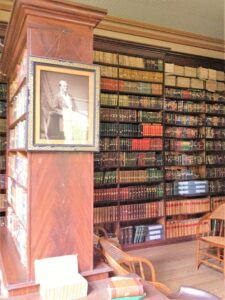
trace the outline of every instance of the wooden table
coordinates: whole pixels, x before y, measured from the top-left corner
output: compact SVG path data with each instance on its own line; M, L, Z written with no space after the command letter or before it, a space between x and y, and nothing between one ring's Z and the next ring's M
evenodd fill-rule
M111 299L109 297L106 289L107 285L107 279L103 279L98 281L90 282L88 286L88 296L84 298L81 299L83 300L107 300ZM144 288L147 295L144 299L147 300L167 300L169 299L153 287L151 284L144 282ZM36 294L31 294L24 296L19 296L7 298L0 298L0 299L19 300L42 300L39 294L35 293Z

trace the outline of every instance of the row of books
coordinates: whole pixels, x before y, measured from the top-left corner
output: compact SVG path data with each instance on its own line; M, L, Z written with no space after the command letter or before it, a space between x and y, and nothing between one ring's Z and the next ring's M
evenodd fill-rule
M6 159L5 155L0 155L0 170L5 170L6 166Z
M175 219L167 220L166 225L166 235L167 239L181 237L193 235L196 235L196 231L197 225L200 219L198 218L192 218L190 219ZM200 229L200 233L205 233L210 231L210 222L211 221L207 220L201 224Z
M165 140L165 150L168 151L204 151L204 141L200 141L190 140L189 141Z
M11 83L9 88L10 98L12 99L17 90L21 83L24 79L26 75L27 71L27 63L28 53L26 48L23 53L22 58L20 62L17 66L16 71L16 75L15 80Z
M147 71L137 70L131 69L119 68L119 76L117 76L121 79L128 80L140 81L153 82L162 83L163 81L163 73Z
M185 214L192 214L196 213L209 212L210 210L210 199L208 198L196 198L198 199L193 199L189 200L185 199L186 200L180 200L166 201L166 214L167 216Z
M193 78L178 76L170 75L166 75L165 78L165 85L168 86L183 88L192 88L204 90L212 92L222 92L225 90L225 86L224 82L220 82L215 80L205 80Z
M162 113L156 112L139 111L127 109L101 108L100 111L100 118L101 122L108 121L113 122L133 122L152 123L161 123L162 121Z
M206 113L212 113L221 114L225 114L225 104L218 103L214 104L210 104L212 103L206 105Z
M206 127L207 126L225 126L225 117L211 116L207 116L205 120Z
M102 123L102 121L121 122L138 122L138 115L136 110L120 109L121 110L109 108L101 108L100 111L100 119Z
M117 106L122 107L142 109L150 109L148 110L154 109L158 110L162 109L162 99L158 97L141 96L131 95L121 95L113 94L101 93L100 98L100 102L102 106L110 106L115 107Z
M142 127L139 123L138 125L134 124L125 124L107 123L101 123L100 126L100 135L111 136L118 136L116 135L125 136L134 136L139 137L143 136L142 131Z
M101 89L105 91L117 91L129 93L147 94L152 95L157 95L161 96L163 93L163 88L162 84L156 83L138 82L128 81L113 79L105 78L101 78Z
M0 136L0 151L2 151L6 150L6 137Z
M0 189L5 189L6 187L6 175L4 174L0 174Z
M208 193L209 189L208 181L206 180L195 180L191 181L186 181L172 182L166 183L166 196L196 196Z
M165 100L164 105L164 109L169 111L184 112L191 113L189 112L198 113L204 113L205 111L205 104L203 103L194 102L185 100L186 101L179 100L181 101L173 100Z
M9 207L7 213L7 225L8 229L11 234L13 238L17 249L20 255L20 259L21 263L25 266L27 266L27 233L23 226L19 220L17 216L11 207Z
M154 109L158 110L162 109L163 105L163 100L159 97L142 96L130 95L119 95L118 98L118 103L119 107L129 107L143 109L150 109L148 110Z
M26 230L27 230L27 192L22 188L13 180L9 177L8 178L8 188L7 193L8 197L8 201L13 208L15 213L19 220L23 225Z
M170 126L172 127L166 127L164 133L165 137L169 137L180 138L186 139L201 138L203 134L201 130L198 128L194 128L178 127L174 127Z
M148 71L141 70L135 69L130 69L112 66L109 66L103 65L100 67L101 77L116 78L128 80L140 81L149 82L155 82L162 83L163 81L163 73Z
M225 164L225 154L222 154L218 153L216 154L206 155L206 164L210 165L215 164Z
M15 126L15 128L10 130L9 139L9 143L10 149L23 148L25 148L26 144L26 122L25 120L20 122Z
M166 180L184 180L189 179L187 180L193 179L197 179L201 176L196 169L188 168L183 167L183 169L179 168L180 169L166 169L165 176Z
M19 93L14 96L13 99L10 110L10 123L14 122L16 120L24 114L27 110L27 94L26 85L22 85L24 86L20 89Z
M209 190L211 194L215 194L224 193L225 189L225 179L216 179L218 180L213 180L209 181Z
M147 150L152 151L162 151L163 147L163 142L162 138L144 138L140 139L120 139L120 150L129 151Z
M182 125L187 126L202 126L203 124L203 119L201 116L197 116L176 114L166 113L165 116L165 122L168 124Z
M206 127L206 138L211 139L224 139L225 137L225 128L218 128Z
M139 182L146 182L159 181L163 180L163 169L149 168L148 169L142 170L120 171L118 173L118 182L122 183Z
M6 101L0 101L0 117L5 118L6 116ZM1 98L1 93L0 95L0 100Z
M105 184L124 183L128 183L132 182L135 183L142 182L146 182L161 181L163 178L163 170L154 168L148 168L144 170L119 171L107 171L95 172L94 175L94 181L95 185Z
M202 79L207 79L216 80L225 81L225 74L223 71L219 71L212 69L200 67L196 68L187 66L182 66L170 63L165 63L165 73L168 74L197 78Z
M163 225L159 224L151 224L147 225L141 225L131 226L121 227L120 230L120 244L133 244L146 242L152 240L158 240L163 239L164 235Z
M144 69L149 70L163 71L163 60L161 59L144 58L140 57L131 56L113 53L107 52L99 51L95 50L97 51L94 51L94 61L100 63L108 64L125 66L128 67Z
M5 193L1 193L3 194L0 194L0 208L6 208L7 206L6 194Z
M145 166L161 166L163 163L163 158L162 153L150 152L119 152L121 153L113 152L99 152L101 153L96 153L94 157L94 164L96 168L99 167L114 167Z
M164 194L164 187L162 183L161 184L155 185L149 185L151 186L145 185L134 186L115 188L111 188L95 189L94 192L94 200L95 202L106 201L121 201L142 200L148 200L158 198L162 198Z
M0 100L6 100L7 98L7 84L3 83L0 83Z
M101 138L100 141L100 151L114 151L118 150L125 151L147 151L145 150L154 151L162 151L163 143L162 139L160 138L151 138L133 139L129 139L119 138L121 139L113 138Z
M210 179L210 178L225 177L225 168L223 167L219 167L217 168L207 168L206 172L206 176Z
M9 157L9 163L8 161L9 167L9 175L21 185L26 188L28 179L27 177L28 175L28 162L27 157L24 156L19 154L15 155L16 154L10 154Z
M134 220L145 219L149 218L160 217L164 215L164 205L163 201L159 201L157 202L141 203L137 204L127 205L114 206L100 207L95 207L94 210L94 222L95 224L107 222L114 222L118 220L123 221Z
M200 100L204 100L208 97L206 97L206 93L204 90L198 89L184 89L167 87L165 89L165 96L171 98L187 99L189 100L193 99Z
M205 148L206 151L221 151L225 149L225 141L219 140L218 141L214 140L215 141L206 141Z
M180 154L182 153L173 154L169 153L168 155L166 152L165 157L165 163L167 166L171 166L194 165L200 165L204 163L205 161L204 155L202 154L184 154L186 153Z
M5 133L6 131L6 119L1 119L0 117L0 133Z

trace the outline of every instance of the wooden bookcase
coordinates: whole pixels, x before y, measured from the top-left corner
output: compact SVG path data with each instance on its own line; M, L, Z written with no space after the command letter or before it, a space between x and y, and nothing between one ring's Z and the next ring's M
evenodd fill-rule
M225 200L223 195L224 167L212 164L212 160L223 159L223 146L220 142L221 156L216 153L213 145L224 138L223 129L219 128L220 138L216 132L209 138L209 129L224 126L223 111L225 103L224 91L220 88L220 92L210 90L211 78L200 79L194 72L204 72L210 69L212 73L223 76L224 70L222 62L217 60L171 52L167 49L158 49L117 40L95 37L95 54L94 61L101 66L101 76L100 153L95 154L95 175L94 222L97 227L102 226L117 236L125 248L138 247L170 242L194 237L197 223L200 217ZM143 87L148 77L140 77L145 71L164 75L160 82L163 88L162 93L157 95L151 92L143 92L139 85ZM160 137L155 134L146 137L143 133L146 127L158 122L161 127ZM157 138L161 141L161 148L153 149L148 144L145 149L136 147L136 141L139 145L149 138L152 140L155 147ZM156 169L162 172L158 182L148 180L147 171L151 179ZM142 106L143 97L148 97L155 101L155 105ZM138 116L145 115L157 116L157 119L141 120ZM151 163L140 164L140 157L147 157ZM177 71L167 72L164 68L164 62L167 67L175 67ZM220 190L213 189L214 184L218 179L221 184ZM153 68L159 61L163 61L161 70ZM218 119L218 110L209 111L220 104L221 113ZM157 237L155 241L150 231L151 225ZM209 224L204 224L202 231L207 230ZM147 61L151 61L153 65L148 69ZM123 133L124 123L128 132ZM221 178L214 175L220 172ZM215 78L214 85L219 83ZM147 194L151 189L155 192ZM225 78L220 82L224 84Z
M28 112L27 107L29 89L28 87L27 60L28 56L36 56L87 63L92 63L93 28L107 12L107 11L68 2L36 0L17 0L14 4L2 58L2 70L8 77L10 94L8 100L8 139L7 156L8 194L9 206L7 214L7 227L1 228L0 237L1 241L0 258L0 267L2 271L2 289L6 294L13 295L28 293L38 289L34 281L34 261L41 258L78 253L79 271L90 275L93 269L93 152L33 152L27 151L27 142L29 138L27 128Z
M157 225L160 229L160 239L164 239L163 228L165 224L164 214L164 180L163 127L164 63L165 49L147 47L124 42L119 43L118 48L114 42L106 39L96 40L94 56L94 62L101 65L101 75L100 146L100 153L94 154L95 168L94 225L100 224L110 228L118 235L121 243L127 245L134 243L144 243L143 231L150 226Z

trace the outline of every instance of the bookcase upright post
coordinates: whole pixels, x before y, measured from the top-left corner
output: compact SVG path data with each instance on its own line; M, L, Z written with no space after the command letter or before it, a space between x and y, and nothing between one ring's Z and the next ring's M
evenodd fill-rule
M4 46L2 70L8 76L11 94L9 98L10 105L8 131L9 136L8 155L9 159L8 170L9 186L8 199L10 199L8 216L9 226L1 231L1 268L4 274L3 283L9 295L28 293L36 288L34 282L34 260L43 258L78 253L79 272L85 272L93 270L93 152L63 152L39 151L31 152L27 151L27 127L28 113L26 109L18 116L12 115L12 110L15 106L16 96L23 98L27 102L27 82L28 76L26 67L23 75L19 79L17 70L27 60L26 56L35 56L91 64L93 55L93 29L107 12L103 10L70 2L37 0L19 0L14 2L12 14ZM28 178L21 183L21 176L17 177L17 165L18 161L27 171L24 175ZM18 140L17 131L18 127L23 128ZM18 195L13 194L15 190L20 191ZM11 259L7 259L7 255L12 255ZM22 206L18 210L22 200ZM24 143L20 144L22 138Z

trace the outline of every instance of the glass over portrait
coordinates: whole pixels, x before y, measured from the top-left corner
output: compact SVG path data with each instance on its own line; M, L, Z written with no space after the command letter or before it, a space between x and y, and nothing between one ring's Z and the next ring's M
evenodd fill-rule
M29 124L33 129L29 136L29 150L65 150L94 151L98 150L99 110L99 70L97 66L91 65L77 64L66 62L45 60L32 57L30 59L30 95Z

